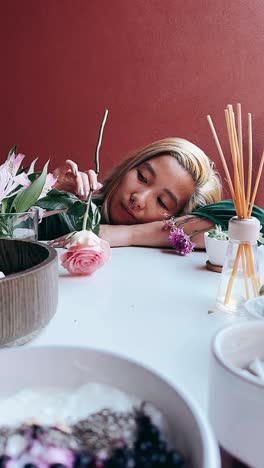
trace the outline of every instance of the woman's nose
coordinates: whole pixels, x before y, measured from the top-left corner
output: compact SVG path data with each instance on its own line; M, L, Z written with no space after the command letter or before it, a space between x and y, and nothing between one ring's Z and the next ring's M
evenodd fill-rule
M149 195L147 191L143 191L141 192L133 193L131 196L131 204L134 208L139 209L145 208L147 202L148 196Z

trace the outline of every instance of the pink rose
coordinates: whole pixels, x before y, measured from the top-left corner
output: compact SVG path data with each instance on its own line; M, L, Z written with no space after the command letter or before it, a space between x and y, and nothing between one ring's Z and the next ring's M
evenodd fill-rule
M68 270L72 275L91 275L99 268L111 258L111 250L108 242L100 238L90 231L83 230L75 233L69 239L67 252L61 256L61 260L62 266Z

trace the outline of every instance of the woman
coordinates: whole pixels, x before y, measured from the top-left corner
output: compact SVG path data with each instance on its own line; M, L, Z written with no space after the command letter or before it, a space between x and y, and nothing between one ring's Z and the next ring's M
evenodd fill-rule
M164 230L164 219L173 216L177 216L177 224L182 226L187 234L208 229L215 224L207 219L190 216L194 209L217 202L221 199L221 184L219 176L214 169L213 164L201 149L186 140L178 138L168 138L149 145L135 152L112 171L111 175L105 180L103 186L97 181L97 177L94 171L80 172L76 163L69 160L61 167L54 171L54 175L58 180L53 188L74 193L82 199L86 200L90 189L94 190L94 199L101 207L102 223L100 227L99 236L108 241L111 246L128 246L132 245L164 247L169 246L168 231ZM199 249L204 247L203 233L199 232L191 238ZM53 246L63 246L64 240L53 241Z

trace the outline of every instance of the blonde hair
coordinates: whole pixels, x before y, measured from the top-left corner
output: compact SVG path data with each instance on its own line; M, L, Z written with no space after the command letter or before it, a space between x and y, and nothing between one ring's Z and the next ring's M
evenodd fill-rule
M195 190L191 197L183 209L182 214L191 213L195 208L219 201L221 200L222 190L220 177L214 168L214 164L199 147L184 139L178 138L166 138L146 146L134 152L126 159L113 169L109 176L104 180L104 184L97 197L103 200L102 215L106 223L110 223L109 211L109 207L111 199L121 180L127 172L146 161L152 158L164 155L170 155L175 158L178 162L192 177L195 184Z

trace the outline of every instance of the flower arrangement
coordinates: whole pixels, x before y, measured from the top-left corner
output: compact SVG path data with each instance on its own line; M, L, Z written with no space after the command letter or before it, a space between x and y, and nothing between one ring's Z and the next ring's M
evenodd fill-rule
M63 214L69 233L65 242L66 253L61 256L62 265L72 274L79 275L90 275L110 259L111 253L109 243L101 239L97 235L99 231L100 214L98 208L91 200L93 191L91 188L86 201L81 201L75 194L52 189L57 179L47 173L48 161L41 172L33 172L37 158L26 169L20 167L25 155L20 154L16 155L16 146L9 152L6 162L0 166L0 236L13 237L14 227L13 214L28 212L36 206L41 212L41 218L45 217L49 211L56 212L64 209L68 212ZM104 127L108 113L106 109L101 125L95 155L96 174L99 175L99 151L101 144Z
M40 198L45 196L55 183L55 179L52 175L47 173L48 161L41 172L34 172L34 168L37 160L36 158L27 169L21 168L22 161L26 157L20 153L16 155L16 145L10 151L6 160L0 167L0 233L1 237L13 237L15 225L13 214L23 213L27 212L35 206Z

